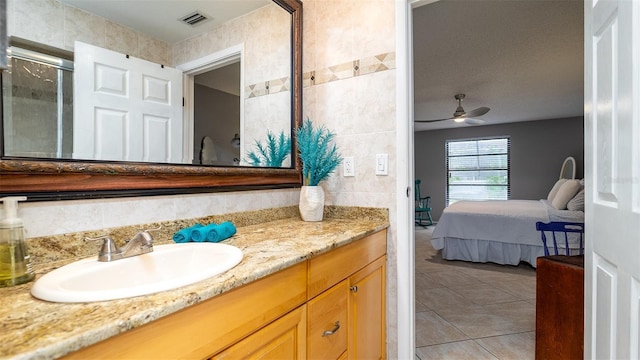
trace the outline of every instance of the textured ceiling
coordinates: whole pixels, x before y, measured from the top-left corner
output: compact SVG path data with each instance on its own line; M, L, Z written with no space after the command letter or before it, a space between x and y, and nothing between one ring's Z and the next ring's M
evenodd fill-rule
M413 10L415 119L438 119L451 117L457 105L454 94L466 93L463 106L467 112L483 105L492 108L490 112L479 118L486 120L485 125L509 122L539 120L578 116L583 115L583 2L576 0L553 1L545 0L441 0ZM450 120L431 124L415 123L415 131L464 126Z

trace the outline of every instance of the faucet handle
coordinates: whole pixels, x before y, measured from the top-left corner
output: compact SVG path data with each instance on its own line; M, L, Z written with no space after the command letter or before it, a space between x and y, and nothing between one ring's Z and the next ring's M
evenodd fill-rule
M85 240L92 241L104 240L99 253L99 258L109 257L113 254L117 252L118 250L113 240L109 234L105 234L107 235L102 235L94 238L90 237L85 237Z
M162 229L162 226L161 226L157 228L148 229L140 231L136 236L138 236L138 235L143 237L147 245L152 245L154 240L150 233L151 232L158 231Z
M141 231L146 233L158 231L162 229L162 226L157 227L159 228L154 228L148 229Z

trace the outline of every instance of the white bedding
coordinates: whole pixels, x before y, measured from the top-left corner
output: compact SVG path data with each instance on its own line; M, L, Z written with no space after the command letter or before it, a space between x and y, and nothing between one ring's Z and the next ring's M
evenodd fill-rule
M462 260L478 262L492 262L516 265L521 261L526 261L535 267L535 259L543 254L543 249L540 234L534 226L537 221L547 222L551 221L584 222L584 213L580 211L557 210L552 207L547 200L537 200L475 201L462 201L454 203L445 209L434 230L431 241L435 249L443 249L443 258L453 260ZM578 248L577 243L570 243L570 248Z

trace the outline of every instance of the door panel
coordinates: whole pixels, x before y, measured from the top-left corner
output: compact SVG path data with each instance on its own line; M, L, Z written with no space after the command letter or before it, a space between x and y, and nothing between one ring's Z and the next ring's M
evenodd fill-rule
M95 107L95 112L94 119L95 123L91 124L95 134L95 138L93 148L95 158L107 160L121 160L128 158L128 142L125 140L130 137L129 130L130 129L128 117L129 112ZM81 133L79 137L84 137Z
M144 75L143 78L143 100L156 102L158 103L170 105L171 104L170 89L171 84L169 80L163 79L159 79L149 76Z
M638 61L634 61L640 54L638 43L638 25L639 3L635 1L618 0L606 1L585 2L585 228L585 357L601 359L638 357L639 293L637 284L640 277L640 232L640 180L638 166L640 156L638 116L640 82Z
M129 87L128 82L129 71L127 69L111 66L97 62L95 64L95 76L94 85L96 93L104 93L110 95L117 95L125 97L129 97L128 90Z
M143 160L151 162L170 162L170 154L167 150L171 148L171 132L169 128L170 118L148 115L143 115L144 129L143 133L144 139Z
M615 313L614 309L616 288L617 283L616 268L605 260L596 255L594 257L595 279L594 288L599 290L596 293L596 304L598 305L595 309L595 336L598 346L595 347L597 359L613 359L614 355L613 351L615 338Z

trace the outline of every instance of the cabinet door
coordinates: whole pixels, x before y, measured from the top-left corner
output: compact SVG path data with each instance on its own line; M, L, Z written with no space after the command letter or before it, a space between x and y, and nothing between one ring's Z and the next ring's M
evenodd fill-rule
M382 257L364 268L349 278L350 287L349 308L349 318L350 324L348 333L349 337L348 353L350 359L386 359L386 332L385 309L385 269L386 257Z
M308 337L307 342L309 359L337 359L347 350L347 339L348 285L348 281L344 280L330 289L324 292L308 302Z
M304 359L306 355L306 305L303 305L267 326L220 353L210 359L272 359L276 360L285 359Z

